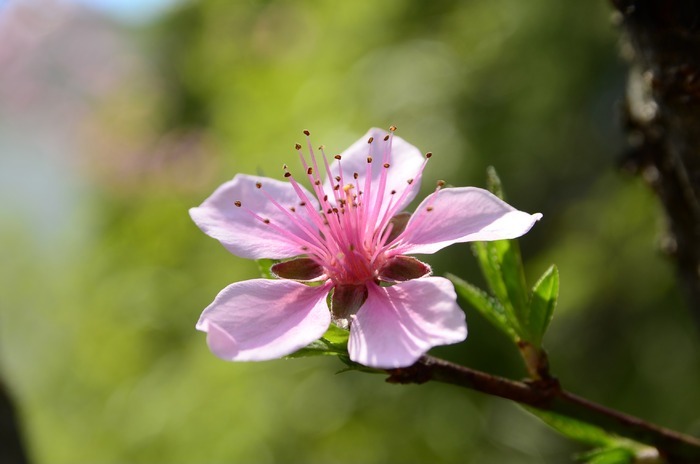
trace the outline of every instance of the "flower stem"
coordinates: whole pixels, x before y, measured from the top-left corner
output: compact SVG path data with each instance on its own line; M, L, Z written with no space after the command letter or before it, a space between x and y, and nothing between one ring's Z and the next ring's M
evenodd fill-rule
M460 386L507 399L542 410L549 411L595 425L615 434L656 447L661 455L670 463L680 463L687 464L700 462L700 439L658 426L633 416L606 407L577 396L561 388L557 380L553 378L529 382L520 382L496 376L444 360L426 355L421 358L411 367L387 370L387 382L400 384L423 383L431 380Z

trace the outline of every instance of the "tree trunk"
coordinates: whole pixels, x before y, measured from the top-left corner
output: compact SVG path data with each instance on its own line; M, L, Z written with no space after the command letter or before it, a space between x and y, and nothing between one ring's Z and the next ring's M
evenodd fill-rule
M624 33L622 53L630 62L630 67L625 108L625 122L629 145L629 151L624 160L624 166L639 174L654 189L664 208L669 230L662 244L675 262L680 283L694 317L700 324L700 3L696 0L612 0Z

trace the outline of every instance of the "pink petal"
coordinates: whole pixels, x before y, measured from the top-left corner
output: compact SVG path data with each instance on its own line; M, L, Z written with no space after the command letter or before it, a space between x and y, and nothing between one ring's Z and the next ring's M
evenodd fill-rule
M190 208L190 214L195 223L208 235L220 241L231 253L244 258L254 259L269 258L278 259L296 256L304 253L297 238L307 236L295 221L273 204L265 195L262 189L284 208L295 207L296 212L290 213L298 219L307 220L307 211L299 205L300 200L290 183L268 178L238 174L233 180L223 184L198 207ZM316 201L308 192L303 190L313 205L315 211L318 207ZM264 219L269 219L270 224L265 223L250 213L252 212ZM259 181L263 185L261 190L255 186ZM237 201L241 202L241 207L235 206Z
M446 188L430 195L420 204L411 218L400 241L399 248L402 253L433 253L453 243L475 241L486 241L516 238L526 233L542 217L541 213L531 214L517 210L486 190L472 187Z
M395 368L409 366L433 346L456 343L466 339L467 331L464 313L456 304L456 296L453 286L447 279L436 277L427 277L401 283L390 287L380 287L370 283L368 298L353 320L348 348L351 360L367 366L379 368Z
M370 144L367 143L369 138L373 136L372 149L372 159L370 204L374 205L379 188L380 179L383 169L385 148L389 145L383 139L389 132L376 128L372 128L361 138L341 154L342 160L331 163L331 172L335 178L339 174L341 166L345 182L355 185L357 191L365 189L365 182L367 166L367 158L370 153ZM394 201L398 201L404 190L408 189L407 195L397 204L396 211L400 211L414 199L420 187L420 175L424 157L418 149L394 134L392 148L388 162L390 166L387 172L387 180L381 214L386 208L391 190L397 191ZM332 191L330 179L325 179L324 188L326 192ZM358 173L358 180L353 179L353 173ZM406 182L410 179L415 179L411 185Z
M220 358L230 361L258 361L274 359L290 354L320 338L330 325L330 312L325 300L329 289L325 286L311 287L294 281L255 279L231 284L219 293L213 303L204 310L197 324L197 329L207 333L207 342L212 352Z

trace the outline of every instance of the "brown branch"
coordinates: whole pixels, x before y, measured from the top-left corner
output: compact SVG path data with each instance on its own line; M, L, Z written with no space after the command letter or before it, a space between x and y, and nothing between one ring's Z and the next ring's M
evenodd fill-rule
M688 305L700 324L700 3L696 0L612 0L623 32L623 53L630 63L625 110L625 128L628 136L629 150L623 163L626 168L640 175L653 188L664 208L668 224L668 234L664 242L664 249L674 258L678 276Z
M514 401L525 405L559 414L599 426L607 431L657 448L660 454L670 463L700 463L700 439L663 428L643 420L583 399L562 389L555 379L527 383L514 381L472 369L431 356L423 356L418 362L407 368L388 370L389 375L388 382L401 384L416 383L420 384L431 380L456 385Z

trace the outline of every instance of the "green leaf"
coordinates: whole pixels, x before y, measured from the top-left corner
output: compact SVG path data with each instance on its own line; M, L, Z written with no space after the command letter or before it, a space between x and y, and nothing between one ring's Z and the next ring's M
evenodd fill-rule
M484 291L473 285L452 274L447 274L446 277L452 281L458 295L470 304L495 326L502 331L516 343L518 340L518 335L510 324L505 309L498 300L490 296Z
M495 168L492 166L487 166L487 187L489 191L500 198L500 199L505 200L505 196L500 178L497 173Z
M324 355L348 356L347 345L349 337L349 331L340 328L332 324L320 339L315 341L295 352L285 357L288 358L297 358Z
M335 345L341 345L346 348L349 338L350 332L335 325L331 324L326 332L323 336L323 340L324 339Z
M611 447L607 448L596 449L578 456L580 461L590 464L631 464L635 462L635 453L631 449L623 447Z
M586 444L599 447L604 447L619 446L620 442L618 437L610 434L601 428L572 418L551 412L529 407L523 406L524 409L537 417L552 428L563 435Z
M268 259L258 259L256 262L258 266L260 273L262 277L268 279L272 279L276 278L271 271L271 267L275 264L281 261L278 260Z
M528 329L526 314L528 310L528 294L518 242L514 240L501 240L489 242L474 242L472 248L478 260L483 274L491 290L503 307L510 327L517 333L520 338L527 340L531 338Z
M534 286L530 297L528 321L529 330L532 335L532 343L539 347L541 343L542 338L546 331L552 318L558 297L559 289L559 273L556 266L552 265L542 276Z

